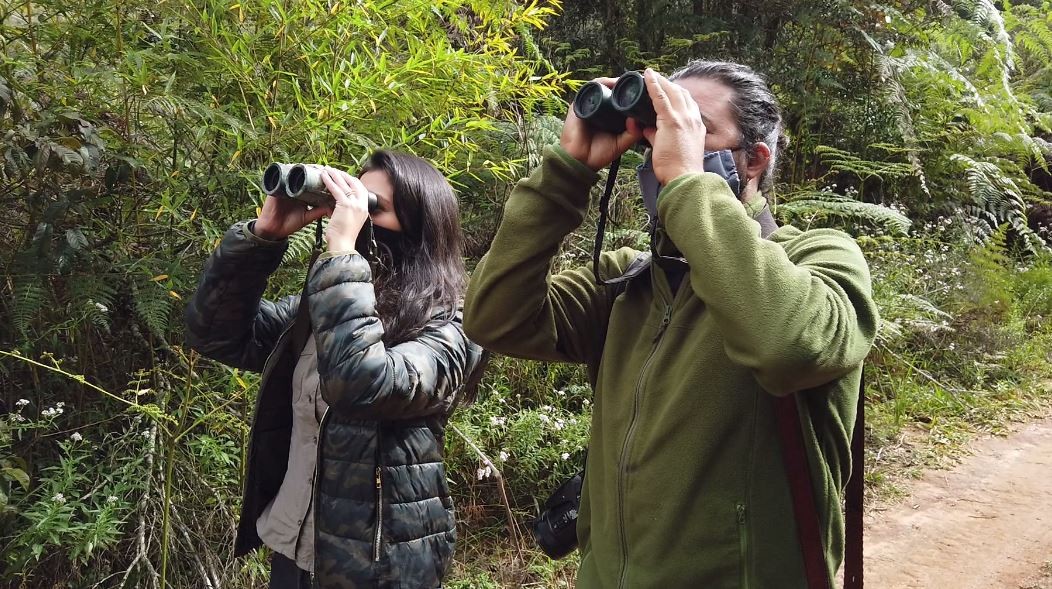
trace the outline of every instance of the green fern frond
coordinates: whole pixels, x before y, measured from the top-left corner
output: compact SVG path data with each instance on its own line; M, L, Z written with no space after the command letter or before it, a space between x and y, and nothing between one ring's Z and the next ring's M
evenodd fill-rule
M28 334L30 324L39 311L45 306L48 300L48 293L40 278L35 276L15 283L13 293L13 299L12 322L15 329L24 335Z
M849 152L825 145L818 145L815 150L824 165L828 166L831 170L853 174L863 180L875 177L885 180L911 175L913 168L907 163L865 160Z
M151 282L144 285L136 285L133 289L133 301L136 314L156 336L163 338L168 328L170 312L172 307L171 298L167 291L157 283Z
M81 318L101 330L109 332L110 326L110 310L114 308L117 298L117 289L111 282L91 274L73 275L73 281L68 289L71 294L70 309L81 309Z
M296 261L305 262L309 260L312 251L315 243L315 239L316 225L313 223L289 236L288 240L289 246L284 255L283 260L283 264L288 264ZM323 226L323 233L327 226L328 218L322 220Z
M1048 249L1040 237L1029 228L1026 213L1026 204L1023 197L1024 192L1016 181L994 162L976 160L962 154L953 154L950 160L963 168L972 203L964 207L966 213L972 217L972 227L979 243L987 243L995 234L998 227L1007 226L1022 238L1024 247L1032 255Z
M778 204L779 215L785 215L791 218L808 218L826 216L833 216L866 222L883 228L890 234L907 235L912 223L910 219L896 210L877 204L861 202L835 193L818 191L803 191L788 195L785 201Z

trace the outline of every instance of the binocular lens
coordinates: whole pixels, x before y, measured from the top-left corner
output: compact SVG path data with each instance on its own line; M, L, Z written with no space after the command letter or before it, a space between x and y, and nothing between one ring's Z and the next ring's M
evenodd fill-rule
M625 72L618 80L613 89L611 98L614 108L624 116L634 118L644 126L651 127L656 124L656 113L646 87L645 78L639 72Z
M296 165L289 171L286 182L288 191L290 195L297 196L304 192L304 188L307 178L307 168L302 165Z
M583 119L588 119L594 116L599 111L610 91L606 86L595 82L590 82L581 88L575 101L574 106L578 116Z
M288 196L285 192L285 178L290 167L289 165L276 162L269 165L266 169L263 176L263 189L266 194L276 196Z
M325 185L320 168L314 166L302 164L287 164L276 162L271 164L264 170L263 183L264 190L268 195L292 198L302 201L311 206L331 206L334 202ZM368 212L373 213L378 210L378 196L369 191L367 199Z
M613 98L615 105L622 110L631 110L639 100L645 90L645 86L641 78L624 76L624 82L615 86Z

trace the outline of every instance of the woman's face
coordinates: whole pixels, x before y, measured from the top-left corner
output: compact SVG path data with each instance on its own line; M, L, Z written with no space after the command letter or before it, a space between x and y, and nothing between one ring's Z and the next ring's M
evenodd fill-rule
M372 222L376 225L394 231L403 231L394 208L394 189L386 170L370 170L361 175L359 179L369 191L377 195L378 207L371 215Z

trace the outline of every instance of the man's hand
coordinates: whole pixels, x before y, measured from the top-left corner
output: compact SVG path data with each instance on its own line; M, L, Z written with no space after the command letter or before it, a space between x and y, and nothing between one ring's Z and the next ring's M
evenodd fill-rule
M252 232L257 236L263 239L275 241L286 239L290 235L317 220L332 213L332 207L315 207L311 209L302 201L281 196L273 196L267 195L259 216L252 227Z
M642 130L634 119L628 119L626 130L619 135L594 130L578 117L571 106L567 114L560 140L561 147L570 155L593 170L597 171L609 165L619 156L629 149L642 138ZM616 78L596 78L595 81L612 88L616 82Z
M328 190L335 200L335 206L325 234L329 252L345 252L354 250L357 238L365 222L369 218L368 205L368 191L360 180L343 171L326 166L322 174L322 179Z
M704 154L706 130L698 105L687 90L648 68L645 73L646 85L657 115L656 128L647 128L642 131L652 147L652 163L655 175L662 186L666 186L673 180L684 174L704 171Z

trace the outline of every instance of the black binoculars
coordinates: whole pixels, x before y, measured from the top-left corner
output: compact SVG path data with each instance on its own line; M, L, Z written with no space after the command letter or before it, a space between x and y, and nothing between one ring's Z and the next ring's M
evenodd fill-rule
M645 127L656 126L656 114L642 74L630 70L620 76L612 89L598 82L593 81L586 84L579 90L573 101L573 108L576 115L592 128L616 134L623 132L626 128L626 118L633 117Z
M297 199L311 206L329 206L334 203L334 199L327 189L321 177L321 171L318 167L306 164L291 164L274 162L267 167L263 175L263 187L265 194L273 196ZM377 196L369 191L368 196L368 210L371 214L376 211L378 204Z

